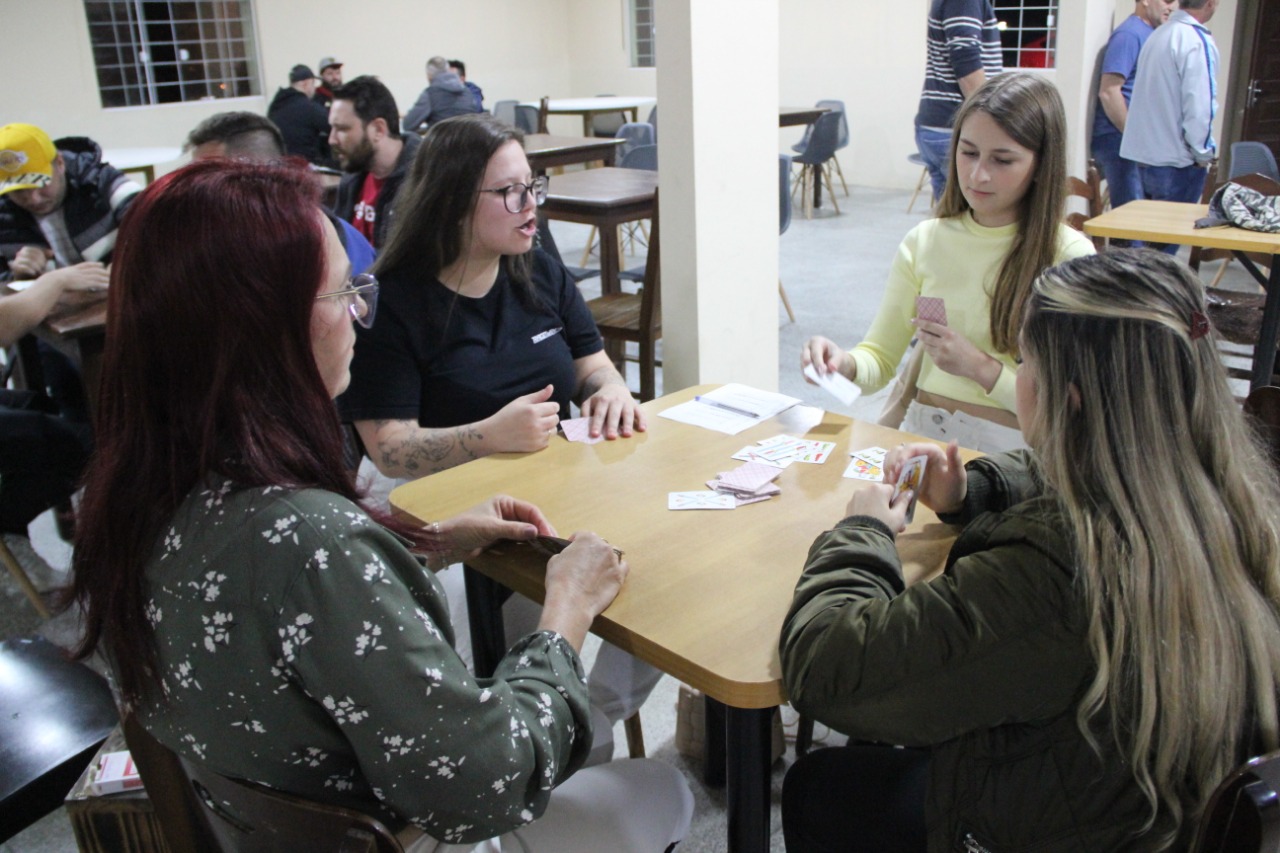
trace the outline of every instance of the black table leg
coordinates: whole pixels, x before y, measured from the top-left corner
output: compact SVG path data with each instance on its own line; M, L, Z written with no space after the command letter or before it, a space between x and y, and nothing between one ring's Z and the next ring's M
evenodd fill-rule
M746 709L726 707L728 850L734 853L749 851L763 853L769 849L770 822L770 766L772 723L776 708Z
M1275 365L1277 341L1280 336L1280 262L1280 255L1273 259L1268 283L1263 318L1258 341L1255 347L1251 390L1271 384Z
M726 785L726 755L727 735L725 715L726 707L723 703L704 695L704 782L710 787L720 788Z
M500 584L464 564L465 587L468 606L474 670L477 677L490 677L507 649L501 608L512 592Z

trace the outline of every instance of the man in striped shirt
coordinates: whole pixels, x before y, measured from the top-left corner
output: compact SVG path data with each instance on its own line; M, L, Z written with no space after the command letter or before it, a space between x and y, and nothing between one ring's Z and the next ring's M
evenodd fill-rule
M953 116L963 100L1002 70L1000 33L991 0L932 0L928 20L926 73L918 112L915 121L917 147L929 172L935 200L940 197L945 187Z
M1134 86L1120 150L1121 157L1138 163L1144 197L1151 199L1191 202L1200 200L1209 164L1218 156L1211 126L1217 109L1218 49L1206 25L1218 7L1218 0L1180 0L1179 9L1148 38L1140 53ZM1175 245L1164 248L1171 253L1178 249Z

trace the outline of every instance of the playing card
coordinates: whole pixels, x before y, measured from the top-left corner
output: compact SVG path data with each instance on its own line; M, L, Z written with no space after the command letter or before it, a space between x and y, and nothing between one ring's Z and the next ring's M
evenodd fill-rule
M668 510L730 510L735 508L736 504L735 497L731 494L722 494L712 491L691 491L687 492L670 492L668 498Z
M907 511L905 521L910 524L913 520L916 503L925 472L927 457L922 455L909 458L904 464L896 484L893 499L896 501L900 495L907 491L913 492Z
M799 449L794 457L794 461L815 464L824 463L830 455L835 446L834 442L811 441L805 442L805 446Z
M771 482L779 476L779 471L773 467L753 462L749 462L731 471L720 473L719 480L722 486L734 491L755 493L764 486Z
M849 406L861 395L861 389L857 385L840 373L834 372L819 373L811 363L802 369L805 376L841 401L844 405Z
M752 492L748 492L731 488L724 485L718 478L707 481L706 485L710 490L726 493L731 493L738 497L770 497L781 493L780 487L773 483L769 483Z
M745 462L754 462L766 465L782 470L787 468L794 460L792 457L781 458L776 460L767 458L759 454L759 448L755 446L748 446L733 454L731 458L737 460Z
M850 451L851 456L860 458L877 465L882 465L887 455L887 449L876 446Z
M883 469L880 464L874 463L860 457L853 457L843 474L844 478L881 482L883 478Z
M944 300L938 297L929 297L921 296L916 299L917 313L917 319L947 325L947 318Z
M561 420L559 425L566 438L570 441L592 444L605 440L603 434L594 438L590 437L589 432L590 418L586 417Z

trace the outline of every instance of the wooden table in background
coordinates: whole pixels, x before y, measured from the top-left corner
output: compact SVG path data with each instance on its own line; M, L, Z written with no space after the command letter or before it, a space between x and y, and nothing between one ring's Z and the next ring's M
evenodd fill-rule
M822 107L779 107L779 128L794 126L809 125L824 113L828 112L830 108Z
M564 173L551 178L547 198L542 208L547 218L598 226L600 233L601 286L603 294L620 291L619 271L620 267L618 226L623 223L652 217L654 197L658 182L658 173L653 171L610 167Z
M615 166L618 149L625 140L617 138L559 136L546 134L527 134L524 138L525 151L532 170L536 174L543 174L551 168L568 165L601 162L606 166Z
M707 737L709 777L727 768L728 850L764 851L769 847L769 779L771 722L775 707L785 701L777 647L780 629L813 539L843 517L848 497L863 483L842 478L850 450L877 445L891 448L907 438L904 433L829 413L812 429L796 421L802 411L793 409L733 437L658 417L656 413L715 387L702 385L644 403L650 429L632 438L588 445L555 438L544 452L488 456L397 488L390 497L395 509L422 521L450 516L501 492L538 504L563 536L582 529L594 531L624 551L631 570L621 594L593 624L593 632L725 705L726 739L720 744ZM825 465L793 464L779 475L780 497L731 511L668 511L668 492L705 489L705 481L739 464L729 457L742 447L783 432L837 443ZM488 579L541 602L546 560L527 546L508 542L488 550L468 562L468 595L477 672L492 666L506 649L500 615L487 595ZM912 526L897 539L908 583L939 572L957 531L921 505Z
M1251 384L1252 389L1271 384L1275 366L1277 342L1280 337L1280 264L1272 262L1269 276L1264 276L1245 253L1280 254L1280 234L1252 231L1227 225L1200 229L1194 227L1195 222L1208 214L1208 206L1203 204L1147 200L1135 200L1083 223L1085 232L1091 236L1224 249L1232 251L1267 292L1259 341L1255 345Z
M58 310L33 330L33 334L67 355L79 367L91 417L96 417L104 347L107 306L107 298L105 293L92 301L78 307ZM24 372L32 360L24 348L22 353Z
M593 135L593 120L596 115L621 112L629 116L629 121L634 122L638 121L638 111L640 107L647 106L654 103L656 99L651 97L617 96L600 96L580 98L553 98L548 100L548 115L581 115L583 122L583 135L589 137ZM531 101L520 105L540 108L539 102Z

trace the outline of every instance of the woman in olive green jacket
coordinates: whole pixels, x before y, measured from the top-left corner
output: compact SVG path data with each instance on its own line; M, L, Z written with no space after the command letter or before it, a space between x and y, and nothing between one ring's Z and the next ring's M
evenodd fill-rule
M859 740L920 748L897 749L867 744L813 753L794 765L784 785L783 824L789 850L1076 851L1185 849L1216 782L1250 753L1277 748L1277 690L1280 675L1280 523L1268 509L1280 505L1276 477L1235 406L1209 330L1199 282L1178 262L1145 250L1078 259L1049 270L1037 281L1021 334L1017 396L1019 420L1034 452L988 457L961 469L957 449L920 444L898 449L886 463L887 479L913 454L930 459L918 498L947 521L966 522L941 578L905 589L893 538L904 526L906 503L889 485L868 486L853 495L846 518L815 542L781 635L784 679L796 708Z

